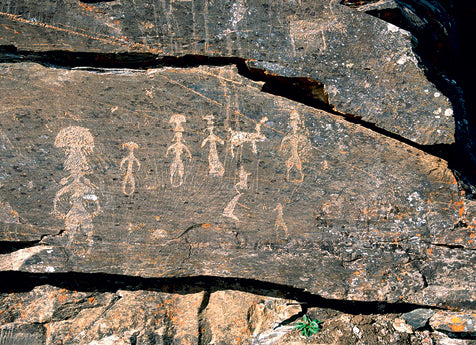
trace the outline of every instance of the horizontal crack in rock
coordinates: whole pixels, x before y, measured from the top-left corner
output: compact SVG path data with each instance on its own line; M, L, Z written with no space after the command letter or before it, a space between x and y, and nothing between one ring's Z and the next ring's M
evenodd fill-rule
M418 308L442 309L437 307L407 303L392 303L377 301L355 301L324 298L301 289L290 286L251 279L229 278L210 276L201 276L162 278L147 278L132 276L98 273L51 273L45 274L8 271L0 272L0 279L4 282L0 287L0 292L6 293L31 291L34 287L46 284L70 290L89 292L115 292L119 290L126 290L130 291L143 290L159 291L169 293L187 294L199 291L205 291L211 293L223 290L236 290L271 297L295 300L303 305L303 311L313 307L328 308L351 314L380 314L408 312Z

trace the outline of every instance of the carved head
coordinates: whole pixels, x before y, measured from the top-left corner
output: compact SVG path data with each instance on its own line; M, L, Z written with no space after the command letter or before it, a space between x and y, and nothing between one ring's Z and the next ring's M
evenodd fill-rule
M122 145L122 149L127 148L131 149L129 150L137 149L139 148L138 144L134 142L126 142L128 143L123 143Z
M94 147L94 141L93 137L88 129L83 127L75 126L69 126L71 127L64 128L59 132L56 138L55 143L56 147L66 148L70 151L74 151L76 150L86 152L92 152Z
M186 118L184 115L180 114L175 114L173 115L172 115L169 121L170 124L174 124L175 126L174 131L183 131L184 129L182 125L182 123L186 122Z

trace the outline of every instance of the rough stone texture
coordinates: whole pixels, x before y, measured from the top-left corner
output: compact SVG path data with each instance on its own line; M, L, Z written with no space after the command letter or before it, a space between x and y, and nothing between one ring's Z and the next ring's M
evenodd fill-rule
M58 50L107 53L124 52L152 53L160 57L191 55L218 57L236 57L246 60L249 68L263 70L268 74L289 77L300 77L301 81L316 80L325 84L327 93L316 97L331 104L340 112L353 114L384 129L420 144L454 143L454 129L453 108L447 97L429 81L413 50L413 43L410 33L394 25L342 5L336 0L293 0L265 2L260 0L214 1L205 0L183 1L168 0L157 3L141 0L132 2L119 0L89 4L72 0L51 1L5 0L0 3L0 44L11 45L28 52ZM428 17L444 15L436 11Z
M471 333L476 336L476 314L472 313L467 313L444 311L437 311L430 319L430 324L432 327L434 329L447 332L458 333Z
M413 329L418 329L423 328L427 325L430 318L430 317L434 315L434 311L433 311L429 309L416 309L408 313L406 313L402 315L402 319L406 321Z
M368 315L350 314L326 308L311 308L307 310L308 316L324 321L322 331L307 340L293 329L301 314L299 303L287 299L231 290L175 290L171 286L145 290L126 291L122 290L102 292L94 291L78 291L47 285L38 285L34 290L7 294L0 292L0 345L42 344L47 345L121 345L125 344L148 345L182 344L251 345L351 344L440 345L470 345L475 343L470 339L456 339L437 331L417 331L410 333L395 331L393 325L401 314Z
M0 87L11 92L1 99L1 151L2 241L41 241L41 243L0 256L1 269L34 272L99 272L149 277L169 277L207 275L256 279L302 288L327 298L421 303L448 306L471 306L474 300L474 207L462 197L455 179L442 160L331 115L260 91L261 85L242 77L231 67L96 72L52 69L29 63L1 65Z

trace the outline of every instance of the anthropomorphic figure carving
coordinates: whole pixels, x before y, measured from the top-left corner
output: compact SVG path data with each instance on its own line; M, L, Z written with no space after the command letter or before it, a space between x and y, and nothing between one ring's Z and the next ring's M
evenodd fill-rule
M121 160L120 166L123 171L125 170L125 174L123 177L122 190L125 195L132 195L135 191L135 180L133 172L134 164L138 165L137 166L137 170L140 170L141 165L137 158L134 155L134 149L138 149L140 147L134 142L130 142L126 143L123 143L122 146L123 149L127 148L129 150L128 155ZM124 167L127 163L127 166L124 170Z
M166 158L171 151L174 155L174 159L170 166L170 182L173 187L178 187L183 184L184 170L184 166L181 155L185 152L191 161L192 156L190 151L186 145L182 141L182 132L176 132L173 141L176 142L168 147L166 153Z
M294 110L290 115L290 125L292 132L284 137L281 142L280 148L280 152L283 152L289 149L289 157L286 161L286 180L299 183L303 181L304 177L302 162L302 156L307 155L311 147L310 143L307 137L303 132L301 128L302 122L298 112ZM291 173L294 168L296 170L300 177L291 181Z
M69 237L69 242L72 243L74 238L79 238L82 234L90 244L92 243L93 219L100 213L100 206L95 187L86 176L91 173L87 157L93 151L94 145L94 141L92 136L88 129L77 126L71 126L61 130L56 137L55 144L56 147L64 148L66 156L64 163L64 170L70 172L69 176L61 180L60 184L64 186L56 193L53 203L53 213L58 216L65 219L65 227ZM95 209L91 214L87 206L92 203L95 205ZM67 212L68 206L65 206L67 200L71 206Z
M207 120L208 124L207 131L208 129L209 135L202 142L201 147L203 148L208 142L209 146L208 160L209 164L209 175L214 176L223 176L225 171L223 164L220 162L217 149L217 143L223 145L224 141L214 134L214 125L213 121L214 115L209 115L203 118Z
M283 210L283 205L280 203L279 202L273 211L277 213L276 221L275 222L275 226L276 230L280 229L280 228L284 231L285 237L288 237L288 229L284 219Z

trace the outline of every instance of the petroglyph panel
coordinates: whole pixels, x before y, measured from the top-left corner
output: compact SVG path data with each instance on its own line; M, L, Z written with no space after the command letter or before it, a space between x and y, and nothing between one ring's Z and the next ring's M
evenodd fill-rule
M18 270L41 272L66 271L101 272L158 277L169 276L216 275L260 279L304 288L327 297L395 301L402 297L411 302L422 296L425 283L417 267L408 267L409 257L404 250L395 250L396 245L409 247L425 256L430 242L434 243L465 217L465 205L452 175L445 162L403 144L347 122L340 118L261 91L262 84L243 78L231 67L170 68L141 71L113 71L56 70L33 64L17 64L0 69L0 87L11 91L0 99L2 140L9 144L0 150L1 172L0 232L12 234L9 226L22 222L46 234L36 251L0 256L0 262L16 259ZM468 247L470 238L461 233L460 239Z

